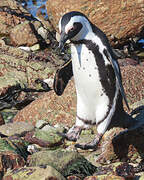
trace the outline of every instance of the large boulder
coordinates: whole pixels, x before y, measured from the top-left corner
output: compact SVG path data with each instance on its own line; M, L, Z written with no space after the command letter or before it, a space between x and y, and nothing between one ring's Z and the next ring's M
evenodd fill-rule
M66 177L72 175L76 175L82 178L91 175L95 172L97 168L88 161L81 155L78 152L69 150L62 149L59 149L55 150L50 150L40 151L33 154L29 156L27 162L28 166L43 166L47 165L51 166L61 173L64 177Z
M22 50L18 48L13 47L6 45L4 41L0 39L0 60L1 58L0 65L0 93L1 97L0 102L0 109L6 108L7 107L11 108L10 107L15 104L13 100L16 100L16 94L19 95L21 90L27 88L32 88L36 90L43 89L39 84L35 82L38 79L46 79L52 77L55 72L56 66L61 63L62 63L62 60L59 60L59 57L55 55L52 51L39 52L39 54L32 54L28 52ZM24 98L27 93L23 93L20 99L19 97L19 100L25 99Z
M62 123L68 126L70 126L74 123L75 119L76 105L76 95L75 91L74 82L72 79L69 83L62 96L58 96L52 91L49 92L44 94L36 100L17 113L18 114L14 117L13 121L28 121L33 123L34 124L39 120L45 120L50 123L53 124Z
M42 37L38 32L40 28L43 28L40 22L38 21L29 22L31 21L25 21L25 22L18 25L13 28L10 32L10 37L11 43L15 46L22 46L26 45L27 46L31 46L42 41ZM47 32L46 30L45 35Z
M75 87L73 79L68 83L68 84L62 96L58 96L52 91L45 94L20 111L18 113L14 118L13 120L16 121L28 121L33 122L34 125L38 120L46 120L51 123L54 124L58 123L62 123L71 127L75 120L76 108L76 96ZM127 65L129 66L125 66L121 67L121 68L123 83L127 98L130 105L134 103L143 99L144 97L144 91L142 91L144 80L143 66L137 65L138 66ZM124 105L126 110L127 110L125 104Z
M25 46L23 45L30 46L34 45L37 43L45 44L45 45L50 43L50 41L47 35L48 35L49 31L53 31L53 30L49 22L39 18L40 20L41 21L36 20L27 10L23 8L19 2L11 0L6 0L3 2L2 0L0 3L0 36L5 38L6 43L7 43L14 46Z
M58 22L61 16L66 13L70 11L79 11L85 14L91 21L105 32L111 40L111 37L116 37L113 39L126 39L127 37L131 37L137 35L142 31L144 19L143 12L143 0L138 0L132 1L134 0L124 1L110 0L94 1L84 0L86 1L80 0L64 0L66 1L58 0L51 0L47 1L47 10L49 18L55 28L58 29Z

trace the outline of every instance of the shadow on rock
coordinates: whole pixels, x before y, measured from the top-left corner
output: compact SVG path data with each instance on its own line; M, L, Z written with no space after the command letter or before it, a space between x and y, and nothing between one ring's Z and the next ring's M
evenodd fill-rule
M118 158L119 159L123 161L128 160L129 160L132 162L138 162L138 163L144 159L144 145L143 141L144 137L144 107L142 106L140 106L133 111L132 114L134 114L138 112L137 110L139 110L139 114L133 119L132 120L134 124L134 126L124 131L119 133L116 137L113 138L112 142L114 150L114 152Z

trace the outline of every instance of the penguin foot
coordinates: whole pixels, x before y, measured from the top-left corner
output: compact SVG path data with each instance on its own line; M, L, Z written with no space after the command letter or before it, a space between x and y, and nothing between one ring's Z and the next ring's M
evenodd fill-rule
M70 141L77 141L78 138L82 130L82 128L78 126L73 126L66 134L62 133L59 133L59 135L60 135L64 138Z
M96 150L100 141L102 137L102 135L97 135L92 142L84 144L75 144L75 147L78 148L85 150L91 149Z

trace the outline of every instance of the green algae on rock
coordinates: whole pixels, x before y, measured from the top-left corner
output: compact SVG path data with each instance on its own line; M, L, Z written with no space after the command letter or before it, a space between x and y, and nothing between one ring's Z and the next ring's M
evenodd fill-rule
M27 147L28 144L23 140L20 137L16 136L12 136L8 138L0 138L0 151L1 155L3 153L7 154L7 152L8 152L20 155L21 156L26 160L27 156L28 156Z
M37 144L42 147L54 147L62 144L62 142L63 138L57 134L57 130L54 128L49 128L49 130L45 131L44 131L40 129L38 129L32 132L27 133L25 136L25 140L32 144Z
M10 168L10 169L22 167L25 165L25 161L23 157L19 154L17 150L18 150L14 145L13 143L8 140L0 138L0 178L2 179L3 174Z
M49 165L53 167L59 171L65 177L72 175L78 175L83 178L87 176L91 175L96 171L96 167L94 166L89 162L81 155L78 152L74 151L69 151L62 149L58 149L56 150L50 150L37 152L32 155L29 156L27 162L29 166L36 166L45 165Z
M46 179L61 180L65 180L65 179L60 173L50 166L45 166L47 167L23 167L18 169L12 170L10 170L4 175L3 180L9 180L7 179L18 180L42 180Z

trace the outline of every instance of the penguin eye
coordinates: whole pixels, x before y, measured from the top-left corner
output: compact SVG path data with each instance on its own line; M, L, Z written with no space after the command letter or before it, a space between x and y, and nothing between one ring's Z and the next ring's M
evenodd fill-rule
M75 30L75 28L73 26L69 31L71 32Z

